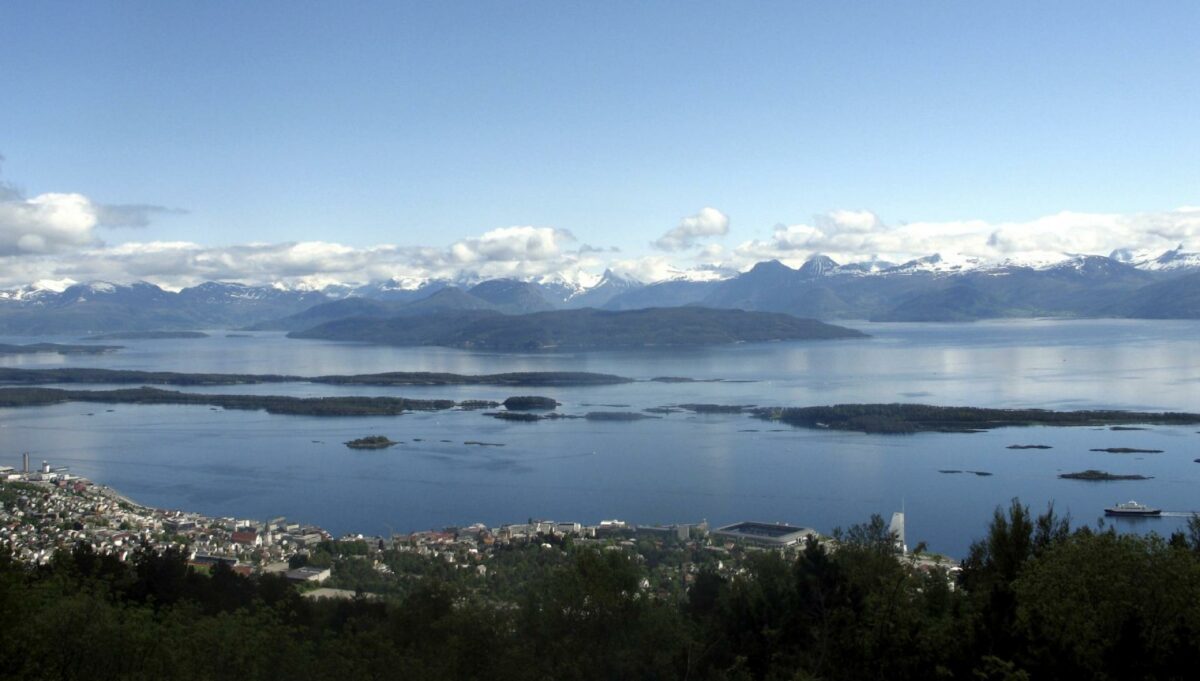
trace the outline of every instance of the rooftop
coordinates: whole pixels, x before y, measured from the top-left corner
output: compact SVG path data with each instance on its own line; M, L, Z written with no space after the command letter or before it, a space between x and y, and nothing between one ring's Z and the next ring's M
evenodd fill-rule
M784 546L797 543L809 535L818 536L817 532L810 528L794 526L781 523L770 523L746 521L719 528L713 531L714 535L756 543L762 544Z

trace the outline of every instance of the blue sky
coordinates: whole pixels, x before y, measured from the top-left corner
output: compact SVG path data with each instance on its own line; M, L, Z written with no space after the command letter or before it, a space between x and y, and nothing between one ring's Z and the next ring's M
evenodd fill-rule
M183 209L187 214L152 213L151 225L134 230L95 228L94 243L185 241L209 246L320 241L360 248L378 244L443 248L509 225L568 230L580 244L619 249L623 259L653 254L652 241L707 206L728 216L728 234L707 240L731 250L749 240L769 244L781 225L809 224L830 210L870 211L889 227L909 223L1026 223L1064 211L1133 217L1200 203L1200 4L1186 2L563 3L320 3L7 3L0 12L0 177L25 199L48 193L78 193L96 205L141 205ZM65 258L58 246L34 254L11 247L5 257Z

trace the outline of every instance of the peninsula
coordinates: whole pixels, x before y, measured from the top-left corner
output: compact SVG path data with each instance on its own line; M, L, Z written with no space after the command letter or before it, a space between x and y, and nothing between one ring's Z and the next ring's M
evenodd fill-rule
M19 407L42 406L71 402L112 403L151 405L184 405L207 406L243 410L261 410L274 414L321 416L370 416L397 415L412 411L431 411L452 409L457 404L451 400L417 400L400 397L377 397L345 396L312 398L266 395L232 395L191 393L146 387L106 390L70 390L50 388L0 388L0 407Z
M122 346L102 345L73 345L52 343L6 344L0 343L0 355L34 354L43 353L49 353L65 355L82 354L96 354L112 352L122 349Z
M386 318L356 317L332 321L307 330L288 333L289 337L364 342L403 346L438 346L504 352L604 350L713 345L734 343L797 340L825 340L863 338L867 335L856 330L778 313L696 307L679 307L612 311L591 309L561 310L512 315L475 311Z
M967 407L949 407L914 404L844 404L840 405L791 408L762 408L751 411L758 418L777 421L798 427L886 434L904 434L922 432L949 432L954 433L977 432L994 428L1020 426L1103 426L1119 424L1161 424L1188 425L1200 423L1200 414L1176 412L1139 412L1112 410L1056 411L1037 409L998 409Z
M308 383L338 385L402 386L477 385L514 386L574 386L611 385L634 382L629 378L608 374L581 372L517 372L476 375L468 375L440 372L395 372L343 375L305 376L270 374L185 373L175 372L80 368L28 369L0 367L0 385L89 384L110 384L198 386L235 385L277 383ZM107 346L57 346L68 348L80 348L79 352L95 352Z

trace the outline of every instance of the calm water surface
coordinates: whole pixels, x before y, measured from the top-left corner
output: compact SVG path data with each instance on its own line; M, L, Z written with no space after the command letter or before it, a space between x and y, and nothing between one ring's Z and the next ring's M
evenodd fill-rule
M1179 512L1200 510L1200 427L1117 432L1085 428L1011 428L984 433L878 436L785 429L741 415L677 415L629 424L570 420L532 424L504 423L469 411L361 418L316 418L214 410L204 407L71 404L36 409L0 410L0 464L16 465L22 451L58 463L152 505L243 517L284 515L340 532L382 533L480 521L491 524L543 517L591 522L612 517L641 522L780 520L828 530L905 508L910 545L924 539L933 550L961 556L997 506L1017 497L1039 510L1052 500L1079 522L1095 522L1106 505L1132 498ZM607 371L642 380L662 375L724 380L710 383L636 383L604 387L519 390L480 386L378 388L292 384L211 388L207 391L305 395L364 394L501 399L517 392L554 396L565 413L642 408L684 402L772 405L899 401L980 406L1200 411L1200 322L1034 321L968 324L855 324L873 337L845 342L764 344L682 351L501 355L432 348L392 348L288 339L276 334L184 340L119 341L125 350L96 357L41 355L0 358L0 365L30 367L76 366L205 372L317 374L393 371L493 372L547 370ZM1056 479L1057 474L1089 468L1154 476L1148 481L1092 483ZM376 432L405 443L383 452L348 451L340 442ZM1182 516L1118 523L1122 529L1168 532L1184 524ZM1115 455L1087 450L1119 446L1162 449L1162 454ZM1051 450L1007 450L1009 444L1048 444ZM940 470L987 471L989 477ZM469 440L504 446L466 445Z

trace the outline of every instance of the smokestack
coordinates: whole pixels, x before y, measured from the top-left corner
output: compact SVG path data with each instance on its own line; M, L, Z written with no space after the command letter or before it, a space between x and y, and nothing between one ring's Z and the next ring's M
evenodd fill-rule
M27 474L29 473L29 454L24 452L23 457L23 472Z

